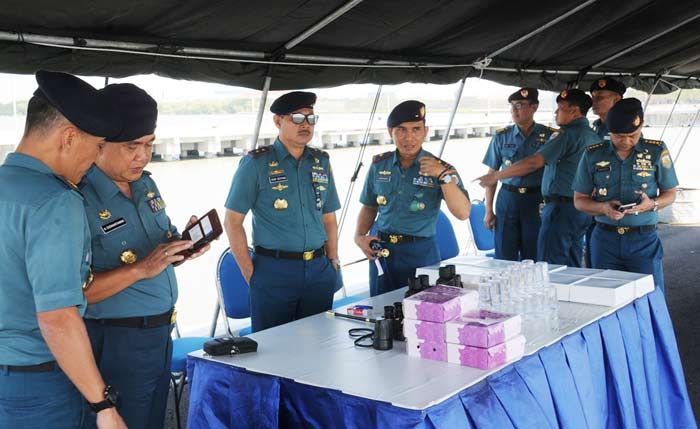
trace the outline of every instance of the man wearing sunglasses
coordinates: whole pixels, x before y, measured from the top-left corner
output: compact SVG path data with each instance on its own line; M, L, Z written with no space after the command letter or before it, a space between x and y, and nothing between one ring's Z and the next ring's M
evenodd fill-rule
M512 177L527 175L543 167L542 192L545 204L541 216L542 221L537 244L537 260L576 267L581 267L583 236L591 221L591 217L575 208L573 202L573 191L572 184L579 162L586 147L599 142L600 138L590 128L586 115L591 106L591 98L580 89L562 90L556 98L557 106L555 113L556 123L563 128L551 135L549 140L534 153L503 170L488 174L477 179L484 188L495 185L497 181Z
M315 93L296 91L280 96L270 107L279 134L273 145L261 147L248 153L241 161L233 179L226 203L225 225L232 253L250 287L252 330L256 332L331 309L339 266L337 250L337 223L335 213L340 207L327 152L306 146L313 137L318 116L314 114ZM251 258L243 222L248 210L253 212L253 227L252 236L254 252Z
M368 172L360 200L363 205L358 216L355 239L355 243L369 259L375 259L377 250L372 248L372 242L378 239L389 252L388 257L381 258L378 265L375 261L370 262L370 295L375 296L407 285L408 279L414 277L416 268L437 263L441 260L435 234L441 203L444 199L449 210L457 219L464 220L468 218L471 206L468 195L454 167L424 150L422 146L428 132L425 122L426 107L421 101L410 100L401 103L394 108L387 119L388 130L397 150L376 155ZM375 232L370 232L374 225ZM383 273L376 266L381 266Z
M495 184L485 188L485 212L484 223L488 229L495 229L495 258L516 261L526 259L536 259L537 249L537 238L541 224L539 212L539 206L542 200L541 189L542 169L538 169L529 174L504 179L496 201L496 209L494 214L494 197L496 189ZM534 122L534 115L539 105L537 88L522 88L507 97L511 107L511 116L515 124L498 130L491 141L483 162L489 169L489 174L508 167L514 163L535 153L549 138L555 130Z

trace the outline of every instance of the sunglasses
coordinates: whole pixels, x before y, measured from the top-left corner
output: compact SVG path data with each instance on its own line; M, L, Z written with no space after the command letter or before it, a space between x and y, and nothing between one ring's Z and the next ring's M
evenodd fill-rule
M298 125L302 124L306 120L309 125L315 125L320 117L315 114L310 114L306 115L302 113L293 113L288 115L293 123Z

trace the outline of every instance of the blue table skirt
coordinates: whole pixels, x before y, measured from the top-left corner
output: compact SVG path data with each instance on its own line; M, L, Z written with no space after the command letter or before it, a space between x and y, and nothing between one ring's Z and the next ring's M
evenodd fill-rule
M304 385L289 379L253 373L226 365L191 357L187 361L191 379L188 427L196 429L239 428L380 428L634 428L697 428L690 404L673 329L663 294L657 290L533 355L526 357L441 403L424 410L411 410L349 395L337 391Z

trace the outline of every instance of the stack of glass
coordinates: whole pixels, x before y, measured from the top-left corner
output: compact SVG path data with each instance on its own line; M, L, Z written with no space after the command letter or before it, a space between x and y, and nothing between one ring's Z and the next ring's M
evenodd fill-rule
M500 271L490 273L481 276L479 282L479 308L489 310L506 313L521 314L526 321L542 321L554 326L558 325L558 303L556 293L556 287L550 284L549 277L549 268L546 262L535 262L531 260L524 260L520 263L510 266Z

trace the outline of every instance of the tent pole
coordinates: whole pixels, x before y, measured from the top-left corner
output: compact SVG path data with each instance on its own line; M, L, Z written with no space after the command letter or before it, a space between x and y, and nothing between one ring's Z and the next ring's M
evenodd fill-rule
M459 105L465 85L466 81L466 75L461 81L457 90L453 106L450 115L446 131L438 153L438 158L442 157L453 123L455 115Z
M255 126L251 141L248 147L252 150L256 149L258 145L258 140L260 132L262 120L265 108L271 81L271 76L267 75L265 79L260 99Z
M289 50L296 46L337 19L363 1L364 0L351 0L324 18L320 21L289 41L284 46L284 50Z
M631 46L599 62L593 65L591 68L597 68L624 55L661 37L675 30L696 19L700 18L700 13L699 13L689 18L684 20L677 24L646 39Z
M507 45L489 54L484 58L492 58L516 46L542 32L581 10L595 3L598 0L589 0L572 9L533 31L519 38Z
M696 112L695 116L690 124L688 131L682 142L680 147L677 153L673 159L673 160L674 165L677 161L691 133L695 126L695 124L697 120L700 115L700 107Z
M663 137L672 117L673 114L677 105L683 90L681 89L680 89L677 96L675 101L669 114L666 122L663 129L660 137L659 140L663 140Z
M649 103L651 98L659 83L662 80L660 76L655 80L655 81L652 87L650 92L649 92L644 104L643 111L644 112L646 112Z

